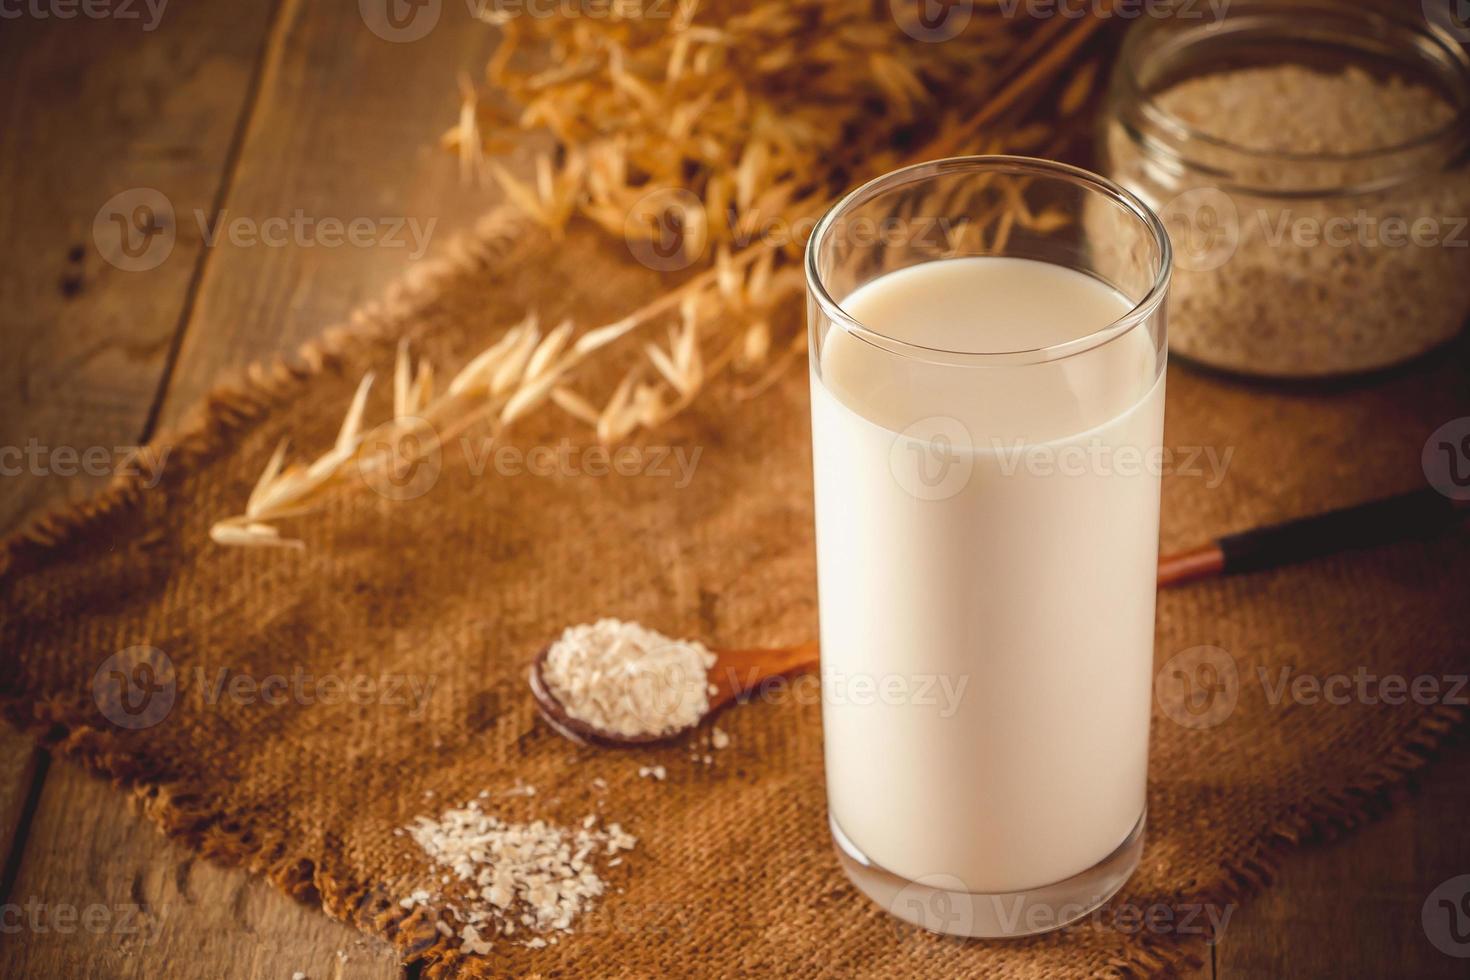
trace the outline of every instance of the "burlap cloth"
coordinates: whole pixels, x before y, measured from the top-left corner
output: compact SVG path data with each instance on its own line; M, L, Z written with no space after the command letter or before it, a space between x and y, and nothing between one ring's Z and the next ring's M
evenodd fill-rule
M530 308L596 325L637 306L659 278L580 229L558 244L499 215L346 328L328 333L295 361L252 370L247 381L215 391L194 423L157 441L175 447L157 489L125 481L93 504L47 519L4 546L3 697L7 716L65 755L134 788L164 831L212 858L245 866L428 962L430 975L972 975L1026 977L1162 972L1202 953L1203 902L1223 907L1264 883L1284 848L1359 821L1422 761L1460 715L1445 704L1301 703L1267 696L1281 666L1322 679L1355 672L1441 676L1463 671L1467 535L1395 545L1161 594L1156 657L1163 671L1153 728L1148 844L1141 867L1114 905L1194 911L1192 929L1107 916L1038 940L980 943L940 938L891 921L845 882L831 852L825 818L819 704L797 693L731 709L720 721L734 742L705 766L683 745L625 753L575 748L537 719L523 683L528 658L564 625L613 614L718 644L783 644L816 635L806 373L798 366L764 396L743 402L719 384L685 416L645 441L703 450L689 486L664 476L473 476L460 446L448 445L435 487L419 499L397 502L359 486L334 494L325 512L292 525L310 544L304 552L222 548L207 538L211 521L238 512L276 442L288 432L302 454L328 446L362 371L388 376L398 335L448 371ZM1204 459L1166 478L1163 547L1170 550L1233 529L1419 486L1421 446L1436 425L1463 413L1463 370L1449 354L1398 373L1336 390L1269 390L1170 366L1167 444L1235 452L1218 487ZM519 780L538 788L536 796L491 798L506 818L575 821L595 811L639 836L638 849L608 874L615 891L558 946L533 951L502 941L488 958L464 958L397 899L438 879L398 826ZM113 653L138 644L163 650L173 666L171 711L149 728L110 724L93 697L94 674ZM353 703L210 696L221 669L248 676L433 679L426 704ZM511 446L551 445L584 431L554 408L519 426ZM1190 711L1169 692L1194 677L1208 682ZM1200 645L1227 651L1213 675L1197 671ZM668 781L638 778L640 765L666 765ZM368 417L387 417L382 384Z

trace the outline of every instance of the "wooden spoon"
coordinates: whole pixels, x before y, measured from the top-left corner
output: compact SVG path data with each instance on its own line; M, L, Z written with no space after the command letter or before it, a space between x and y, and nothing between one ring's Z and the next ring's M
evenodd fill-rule
M798 674L814 669L818 662L818 645L814 640L787 648L715 650L716 660L707 673L707 681L715 687L709 698L709 707L699 720L686 727L658 734L630 736L607 732L571 716L552 691L543 674L544 664L551 647L544 647L533 660L529 673L530 688L542 716L559 734L581 744L590 743L612 747L654 744L678 738L727 705L773 678Z
M1230 534L1188 551L1161 557L1158 568L1158 584L1162 589L1209 577L1246 573L1279 567L1356 548L1370 547L1442 533L1462 525L1470 515L1470 501L1454 499L1434 487L1424 487L1402 494Z

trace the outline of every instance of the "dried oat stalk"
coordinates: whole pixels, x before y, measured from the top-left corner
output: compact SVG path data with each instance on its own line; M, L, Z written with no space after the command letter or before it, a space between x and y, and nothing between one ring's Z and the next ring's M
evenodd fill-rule
M575 213L591 220L618 238L662 235L677 227L690 255L711 256L715 244L746 244L763 235L780 234L788 250L800 249L800 236L789 231L844 187L900 163L903 144L916 145L985 110L1007 78L1051 59L1045 40L1074 19L1007 16L997 3L962 4L939 21L926 21L923 2L872 3L868 0L683 0L670 5L633 1L609 6L617 15L529 17L498 10L483 15L501 31L500 43L486 70L486 80L499 97L485 100L462 82L460 120L443 136L468 175L499 183L508 198L557 235ZM501 135L518 129L551 133L557 149L538 158L531 174L516 174L492 158L512 145ZM1060 97L1061 109L1075 109L1093 83L1086 69Z
M630 315L581 331L570 320L543 334L534 312L469 362L436 394L433 368L400 345L393 375L393 415L373 432L429 431L441 443L479 422L491 425L494 435L549 403L609 444L667 423L723 373L737 374L734 397L754 397L806 354L805 331L776 336L780 310L803 288L793 256L804 243L799 236L763 236L771 221L807 228L843 185L907 161L962 152L1023 152L1044 146L1051 128L1017 121L1077 58L1097 23L1056 17L1022 41L1014 24L988 24L968 41L921 45L895 40L896 24L864 2L799 0L780 4L690 4L671 22L505 21L505 42L490 65L489 78L524 103L518 125L549 128L560 141L559 158L539 157L531 180L522 180L485 155L488 134L503 124L466 83L460 123L447 137L467 176L498 180L512 203L556 235L577 215L626 237L639 200L652 192L668 192L688 247L708 255L705 267ZM310 462L287 463L287 445L278 445L240 514L214 523L210 536L219 544L303 548L302 540L283 536L280 523L312 512L353 473L408 464L392 439L364 439L364 415L373 374L361 380L333 446ZM1044 231L1057 216L1031 210L1020 190L966 229L997 246L1016 223ZM635 362L607 393L587 391L577 369L615 346L636 351ZM510 68L524 33L536 34L555 53L555 66L534 72ZM1064 115L1084 105L1096 71L1084 64L1058 96ZM936 111L936 94L962 85L977 102L966 114ZM930 129L920 150L904 155L893 148L897 127Z
M626 318L578 334L570 319L543 333L535 312L505 332L498 341L468 361L436 396L433 366L421 359L416 364L406 342L400 343L394 366L392 415L366 435L366 408L376 375L370 371L360 380L332 446L311 460L287 464L288 444L282 440L262 471L240 514L215 522L210 537L221 545L304 548L302 540L281 535L280 522L317 512L330 490L388 467L407 467L424 446L441 445L477 423L489 423L494 434L550 402L590 426L604 444L623 440L640 427L656 428L688 406L711 378L733 363L738 353L734 346L711 355L703 335L715 310L743 310L767 317L773 305L801 288L793 276L773 277L758 256L726 257L722 262L723 277L705 273ZM661 320L670 321L667 345L646 342L644 358L625 375L600 406L570 386L579 365L638 330ZM406 433L420 437L410 442L395 438Z

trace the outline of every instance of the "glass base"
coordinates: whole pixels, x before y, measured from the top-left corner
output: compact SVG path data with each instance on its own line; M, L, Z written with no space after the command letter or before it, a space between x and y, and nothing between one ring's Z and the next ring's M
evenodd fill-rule
M1146 809L1123 842L1094 866L1062 881L1024 891L1005 893L976 893L967 891L959 878L945 874L930 874L916 880L906 879L871 862L846 836L829 813L829 823L840 864L847 877L862 892L894 916L935 933L975 938L1019 937L1053 931L1081 919L1105 904L1126 882L1140 862L1146 821Z

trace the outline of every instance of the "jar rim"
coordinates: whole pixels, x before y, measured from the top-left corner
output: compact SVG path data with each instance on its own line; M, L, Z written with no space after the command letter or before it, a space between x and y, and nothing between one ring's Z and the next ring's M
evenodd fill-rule
M1317 0L1234 0L1219 17L1191 30L1183 30L1172 45L1159 45L1148 20L1138 23L1127 33L1113 77L1123 97L1173 142L1208 146L1244 159L1306 165L1366 163L1406 155L1445 144L1444 162L1453 161L1470 141L1470 55L1442 25L1405 16L1400 10ZM1461 97L1447 100L1455 111L1443 124L1393 144L1352 151L1282 151L1250 146L1205 131L1163 108L1156 97L1169 88L1147 93L1139 80L1140 67L1223 36L1220 31L1257 32L1268 21L1284 20L1289 29L1286 37L1307 35L1330 42L1330 31L1340 27L1339 42L1363 36L1386 37L1390 31L1414 40L1401 51L1456 82L1451 93ZM1172 146L1168 150L1184 164L1197 162L1179 148ZM1393 184L1413 175L1411 170L1376 182ZM1347 24L1358 29L1349 33Z

